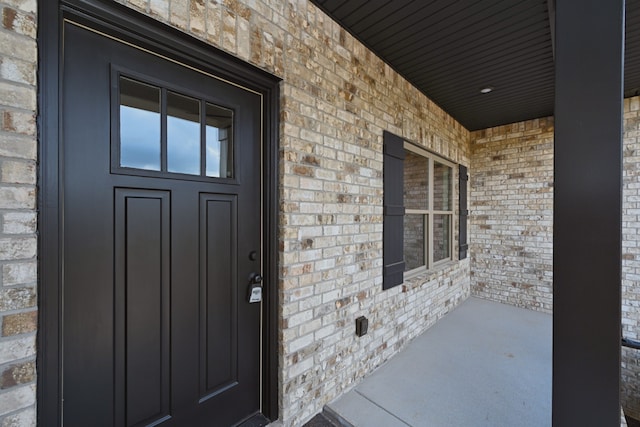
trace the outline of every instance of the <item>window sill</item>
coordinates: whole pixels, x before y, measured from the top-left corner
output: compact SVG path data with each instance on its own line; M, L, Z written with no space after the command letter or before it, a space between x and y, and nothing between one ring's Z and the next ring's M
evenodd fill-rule
M452 260L438 264L430 269L429 270L423 269L417 269L404 274L403 292L422 286L424 284L433 280L442 278L449 273L458 268L463 260Z

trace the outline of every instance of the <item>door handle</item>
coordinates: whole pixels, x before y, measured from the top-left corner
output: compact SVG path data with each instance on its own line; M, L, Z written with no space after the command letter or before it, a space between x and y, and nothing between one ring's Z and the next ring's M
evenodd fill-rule
M263 279L261 275L254 272L250 277L249 281L248 298L248 303L257 303L262 301L262 283Z

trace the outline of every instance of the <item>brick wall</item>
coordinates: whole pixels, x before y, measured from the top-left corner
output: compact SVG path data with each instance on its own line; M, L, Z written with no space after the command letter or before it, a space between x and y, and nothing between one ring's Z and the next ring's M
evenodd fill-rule
M623 199L622 288L622 332L624 336L636 340L640 340L640 179L640 97L625 99L624 106ZM622 389L621 398L625 412L635 418L640 420L640 351L622 347Z
M36 100L36 0L1 0L2 25L0 32L0 323L0 426L26 426L35 425L35 340L37 320L36 299L36 190L36 129L35 122Z
M350 388L469 295L469 260L452 263L383 293L382 288L382 130L388 130L456 162L469 165L470 133L306 0L118 0L128 6L190 34L282 78L281 93L279 275L280 297L280 418L284 425L297 427L321 410L323 405ZM1 340L0 351L0 426L35 424L35 388L34 375L36 312L36 135L34 115L36 108L35 70L37 53L35 35L37 0L0 0L3 12L0 46L0 251L2 278L0 293ZM370 332L362 338L355 338L354 318L364 314L370 319Z
M470 244L472 293L477 296L531 309L547 312L552 311L553 144L553 118L545 118L472 132L472 148L470 178L470 205L469 240Z
M552 157L553 127L552 119L548 118L505 126L472 133L470 242L472 263L471 268L472 293L482 297L538 310L550 312L552 300L552 199L553 161ZM640 341L640 170L640 96L624 100L623 242L622 261L622 315L623 335ZM622 383L621 400L626 413L640 420L640 355L637 350L622 348Z

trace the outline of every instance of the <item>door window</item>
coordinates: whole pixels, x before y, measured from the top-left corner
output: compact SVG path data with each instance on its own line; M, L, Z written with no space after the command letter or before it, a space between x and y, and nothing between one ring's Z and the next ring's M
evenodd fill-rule
M195 175L200 175L201 128L200 123L200 102L196 99L178 94L174 92L169 91L167 95L167 172L181 173Z
M114 172L122 173L149 174L142 171L151 171L150 176L158 176L157 172L195 177L224 178L234 178L234 131L233 127L234 115L233 110L201 98L194 97L129 77L120 74L118 78L118 104L115 129L120 131L114 142Z
M232 178L233 159L232 140L233 133L232 130L233 118L232 111L207 102L206 105L206 176L213 177Z
M159 88L126 78L120 77L120 104L119 109L120 121L120 159L119 166L140 169L161 171L161 92Z

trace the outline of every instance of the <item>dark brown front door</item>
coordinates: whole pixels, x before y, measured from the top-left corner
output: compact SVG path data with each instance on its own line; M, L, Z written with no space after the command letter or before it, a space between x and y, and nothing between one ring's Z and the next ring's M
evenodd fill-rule
M62 202L62 415L64 426L229 426L238 424L260 413L261 303L248 303L248 286L261 272L261 95L68 21L64 23L62 102L61 198Z

